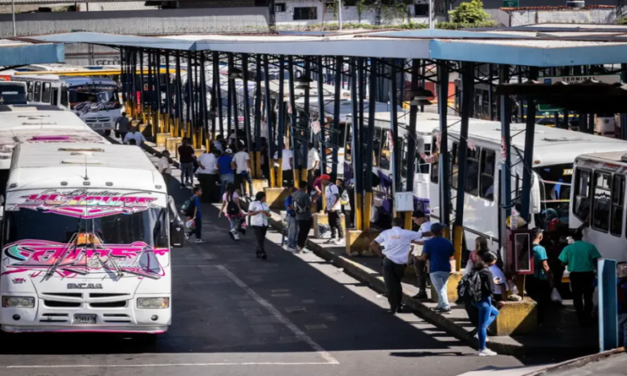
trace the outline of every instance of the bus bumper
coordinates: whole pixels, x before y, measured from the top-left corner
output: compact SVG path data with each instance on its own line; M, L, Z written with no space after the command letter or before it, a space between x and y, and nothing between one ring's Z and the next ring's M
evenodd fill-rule
M132 327L124 326L82 326L78 325L56 326L47 325L43 326L28 326L2 325L0 328L3 332L12 333L113 333L157 334L165 333L168 329L168 326L136 326Z

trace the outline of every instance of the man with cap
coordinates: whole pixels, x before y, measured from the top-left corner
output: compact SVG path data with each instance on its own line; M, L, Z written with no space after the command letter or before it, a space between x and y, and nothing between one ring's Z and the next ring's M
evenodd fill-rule
M226 187L229 183L234 184L234 172L231 165L233 157L232 156L232 151L230 148L226 148L223 154L219 157L217 161L221 184L220 193L220 197L223 197Z
M375 240L371 242L370 246L376 254L383 258L383 273L387 296L390 307L389 313L395 314L402 311L402 286L401 282L406 268L406 263L410 250L411 243L419 240L422 235L416 232L406 230L402 228L403 222L401 218L395 217L392 221L392 229L383 231ZM382 250L381 245L386 247Z
M451 242L442 236L444 226L438 222L431 225L431 232L433 237L425 242L421 257L423 261L429 261L429 265L431 281L435 288L438 298L438 304L435 310L441 313L449 313L451 310L448 300L447 285L451 272L451 265L450 260L454 253L454 248Z
M324 174L320 176L323 187L325 187L326 210L328 217L328 222L331 229L331 237L327 242L327 244L332 244L339 245L343 244L344 237L343 234L342 222L340 217L341 211L340 193L338 187L331 182L331 176ZM339 238L335 239L336 230Z
M422 246L427 239L431 238L431 230L432 222L427 217L423 211L417 210L412 213L412 219L415 225L419 226L418 234L420 234L420 238L417 242L419 246L414 246L413 254L412 256L414 269L417 277L419 292L412 298L417 299L427 299L428 297L426 292L428 275L427 272L427 262L421 259L422 251Z

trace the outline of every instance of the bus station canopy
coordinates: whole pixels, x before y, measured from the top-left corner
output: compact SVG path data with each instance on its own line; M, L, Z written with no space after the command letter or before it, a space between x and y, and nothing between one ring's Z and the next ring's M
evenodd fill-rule
M186 51L209 51L256 54L310 56L338 56L441 60L546 67L624 63L627 59L627 27L611 25L541 25L513 28L478 29L471 31L429 30L394 31L310 32L288 32L276 34L261 34L217 35L137 36L82 32L36 36L29 39L43 42L64 43L87 43L111 46Z
M32 64L59 63L64 61L65 53L64 45L49 42L35 41L26 41L6 39L0 39L0 66L7 67L11 67Z

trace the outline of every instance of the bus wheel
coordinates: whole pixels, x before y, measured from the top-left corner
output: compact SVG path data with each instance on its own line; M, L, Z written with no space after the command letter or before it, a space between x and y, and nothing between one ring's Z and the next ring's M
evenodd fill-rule
M111 134L111 130L105 130L104 133L105 136L110 136Z

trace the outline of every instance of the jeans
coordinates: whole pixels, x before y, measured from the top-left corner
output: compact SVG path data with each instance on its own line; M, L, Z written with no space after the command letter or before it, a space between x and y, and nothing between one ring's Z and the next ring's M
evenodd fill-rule
M195 221L195 226L194 230L190 231L190 236L194 234L196 234L195 235L197 239L201 239L202 223L202 222L201 218L196 218Z
M331 231L331 239L335 238L336 229L338 233L338 239L343 239L343 231L340 214L338 211L329 211L328 214L328 220Z
M297 243L298 247L302 249L305 248L307 238L312 225L312 219L310 218L306 220L298 220L298 238Z
M234 183L234 175L232 174L224 174L226 175L221 175L221 181L220 196L220 200L222 200L222 198L226 190L226 186L230 183Z
M288 215L286 219L288 225L287 229L288 233L287 240L287 244L288 248L292 248L292 249L296 248L297 244L297 239L299 231L298 224L298 222L294 216L292 216Z
M193 182L193 174L194 166L193 162L189 162L191 163L182 163L180 164L181 174L181 184L184 185L188 181L191 185Z
M244 196L246 191L246 185L242 186L242 184L244 180L248 182L249 188L249 196L252 196L253 192L253 181L251 175L248 173L239 173L234 177L235 182L234 182L236 187L241 189L240 191Z
M438 303L437 308L445 310L449 310L450 306L448 301L447 288L447 283L451 272L437 271L430 273L430 278L438 296Z
M395 312L401 307L402 299L402 286L401 281L403 277L406 266L405 264L397 264L387 258L385 258L383 262L383 274L388 301L390 305L390 309Z
M592 299L594 290L593 284L595 277L593 272L571 272L570 275L571 286L573 295L573 304L577 312L580 323L585 324L591 321L592 317L593 303Z
M230 225L230 229L233 230L238 229L240 226L241 221L242 217L240 216L227 216L229 220Z
M485 297L481 301L472 303L478 310L478 325L479 351L484 350L486 347L487 329L496 318L499 314L499 312L491 303L491 297Z

